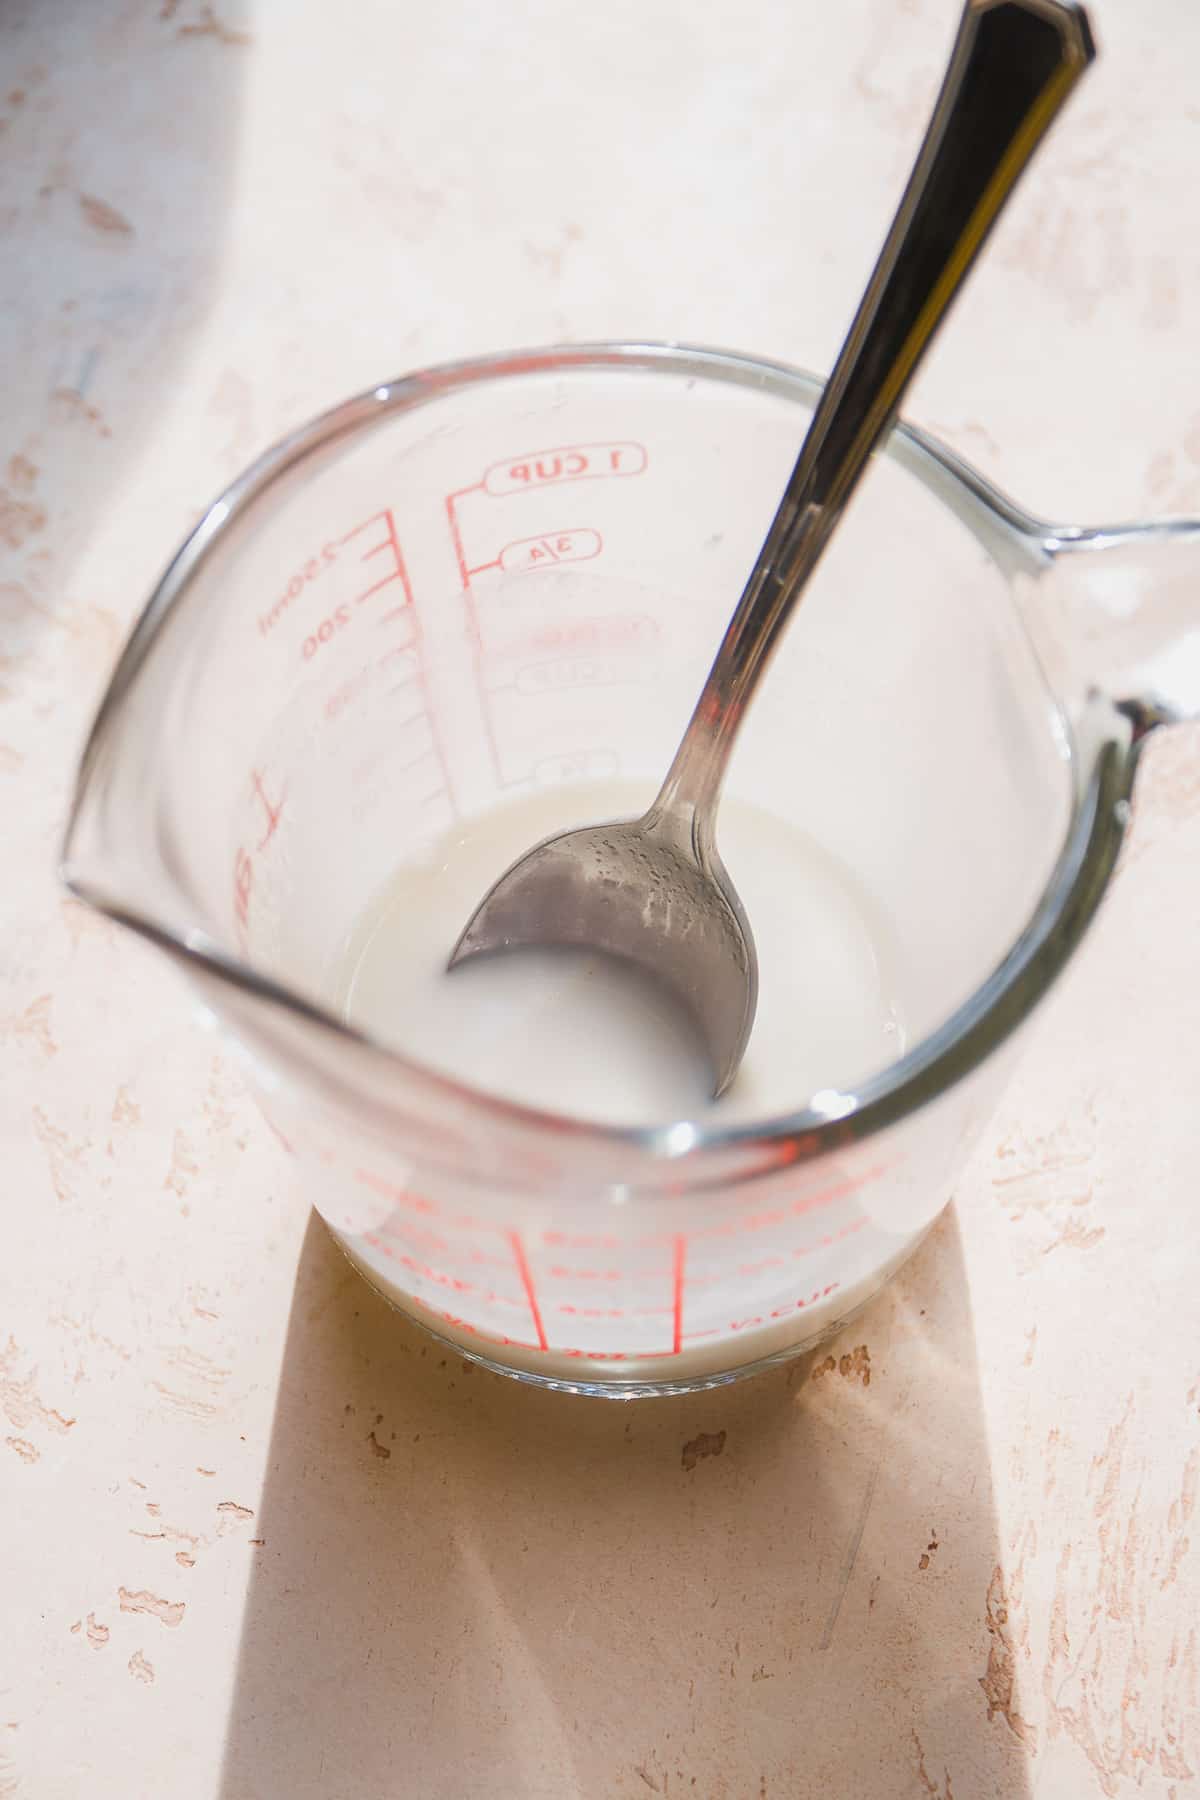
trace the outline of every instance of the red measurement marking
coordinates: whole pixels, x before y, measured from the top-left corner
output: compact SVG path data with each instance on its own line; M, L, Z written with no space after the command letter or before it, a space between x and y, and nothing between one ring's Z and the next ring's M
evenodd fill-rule
M785 1144L775 1157L777 1165L784 1165L805 1159L816 1150L821 1140L816 1132L801 1135Z
M431 747L394 768L392 772L395 778L398 779L414 770L430 759L436 757L436 749Z
M392 508L385 508L356 524L339 538L327 542L291 577L281 598L257 620L260 634L267 638L292 605L334 564L358 547L357 561L365 565L384 557L383 572L356 593L334 605L300 641L301 659L308 663L352 624L360 607L390 585L398 583L403 593L403 604L391 607L379 622L393 628L407 619L413 632L411 644L391 649L387 656L415 655L417 663L412 679L419 682L429 719L430 734L443 777L444 790L453 813L458 813L444 747L429 699L427 672L422 663L423 634ZM332 721L351 699L357 699L365 685L366 669L325 701L325 718ZM270 804L263 795L268 811L268 842L275 824ZM375 526L381 530L360 548L358 541ZM236 878L243 889L246 884L245 871L239 866ZM234 903L244 926L245 902Z
M515 1347L532 1351L547 1348L545 1344L535 1344L506 1335L487 1331L473 1322L460 1317L454 1313L426 1307L434 1316L455 1328L494 1345L508 1347ZM418 1298L418 1304L428 1304L421 1302ZM573 1352L562 1352L569 1355Z
M765 1313L730 1321L727 1328L733 1334L775 1321L807 1308L839 1289L841 1283L836 1281L806 1296L776 1307Z
M835 1233L825 1235L811 1243L798 1247L791 1252L792 1258L800 1258L811 1254L820 1249L827 1249L865 1229L870 1221L864 1215L852 1221Z
M858 1193L888 1173L888 1166L880 1165L856 1176L803 1195L785 1206L764 1210L745 1218L732 1218L696 1231L691 1235L698 1239L752 1233L811 1211L819 1210ZM756 1196L752 1193L745 1204L753 1204Z
M556 1280L577 1281L599 1281L610 1282L619 1281L629 1278L626 1272L619 1269L601 1269L571 1268L555 1264L548 1272L549 1278Z
M347 680L326 699L324 706L324 716L327 721L332 721L349 706L363 697L369 687L374 665L368 664L359 670L357 674Z
M584 528L509 545L501 556L471 569L465 551L458 503L467 495L478 492L494 498L579 479L618 478L640 474L647 467L647 454L643 445L633 441L559 446L513 458L488 467L482 480L446 495L445 501L448 523L465 603L466 627L481 704L480 711L494 774L501 785L505 785L505 773L499 751L485 671L480 623L471 584L472 576L487 568L518 566L525 570L542 566L542 553L546 551L546 563L596 556L601 548L600 534ZM558 539L579 540L574 550L557 548Z
M788 1207L758 1214L746 1219L731 1218L693 1231L689 1236L694 1240L754 1233L770 1223L780 1223L789 1218L820 1209L857 1192L888 1172L883 1166L868 1171L862 1176L821 1189L800 1198ZM629 1239L610 1234L604 1235L573 1234L560 1231L545 1231L540 1240L547 1248L619 1251L627 1247L645 1249L674 1245L675 1236L659 1232ZM864 1218L853 1222L838 1233L838 1238L861 1229L868 1221ZM694 1274L688 1277L690 1285L698 1285L710 1278Z
M517 1231L510 1231L509 1239L517 1269L528 1304L539 1348L545 1350L548 1346L540 1309L530 1268L521 1236Z
M296 601L339 559L342 552L359 534L378 521L384 521L387 528L384 538L363 553L360 560L364 562L383 552L391 552L395 560L395 567L353 600L350 604L358 604L390 582L399 579L404 586L408 603L412 600L390 508L372 515L338 539L327 542L298 570L291 576L281 596L267 612L259 615L257 623L261 636L267 637ZM321 624L330 626L330 633L349 620L338 620L339 609Z
M786 1259L779 1256L770 1256L753 1263L743 1263L738 1266L737 1273L743 1276L752 1276L774 1268L786 1267ZM723 1271L720 1276L711 1276L707 1278L710 1282L726 1278Z
M686 1238L682 1235L677 1235L674 1242L672 1289L673 1335L672 1349L675 1354L679 1353L682 1343L682 1325L686 1256Z
M397 533L392 508L385 508L348 532L339 542L345 546L370 526L380 521L385 525L385 536L364 551L360 560L366 562L381 554L391 554L392 566L387 573L356 596L352 604L357 607L394 581L399 581L404 595L404 606L393 608L385 618L394 621L407 617L411 622L419 665L412 678L418 682L428 721L433 750L441 771L445 793L452 811L457 815L457 807L444 746L429 697L427 674L423 662L424 636L409 577Z
M535 487L583 479L635 476L646 469L647 457L644 446L633 441L624 442L563 446L532 452L490 466L485 473L482 486L489 495L496 497L527 491Z
M456 490L445 497L445 505L452 541L455 551L463 591L468 591L470 572L466 562L460 525L455 502L473 492L481 491L482 484L476 483L469 487Z
M798 1216L810 1211L818 1210L861 1191L886 1172L883 1168L875 1168L859 1176L849 1178L807 1195L802 1195L789 1206L788 1211L791 1216Z
M449 1254L453 1253L451 1243L431 1229L413 1221L402 1219L391 1213L378 1228L379 1233L390 1238L394 1237L405 1243L422 1245L429 1250Z
M639 663L620 656L584 656L574 655L527 664L517 669L511 686L522 696L540 696L573 690L649 682L656 672L655 665Z
M414 1212L431 1215L436 1214L439 1210L433 1201L422 1195L412 1193L364 1169L355 1169L353 1178L362 1185L398 1206Z
M508 1256L491 1255L475 1247L466 1250L418 1223L393 1214L388 1216L378 1228L378 1233L381 1237L448 1257L464 1257L473 1266L509 1270L511 1266Z
M552 1348L544 1343L533 1343L485 1328L450 1311L434 1308L418 1297L414 1297L417 1305L422 1306L430 1315L451 1327L485 1343L500 1347L514 1347L529 1351L546 1351ZM617 1364L669 1359L678 1353L673 1350L642 1350L630 1351L609 1349L591 1350L575 1347L554 1345L551 1354L570 1360ZM712 1327L684 1334L684 1343L690 1343L720 1335L719 1328Z
M605 615L574 620L553 620L542 626L525 640L513 643L513 649L527 648L530 652L586 649L649 648L658 645L662 636L661 626L646 614Z
M352 604L357 607L394 581L399 581L404 594L404 605L389 610L383 622L407 619L411 620L418 665L409 679L418 683L429 726L432 750L441 771L444 791L453 813L458 812L444 746L429 697L428 680L423 661L423 633L419 614L415 606L413 591L397 534L392 508L385 508L349 531L341 541L344 546L376 522L382 520L386 528L384 537L363 552L360 560L365 562L385 552L391 555L393 566L387 573L356 596Z
M862 1231L870 1223L864 1214L834 1232L822 1235L788 1251L786 1255L774 1254L737 1265L736 1272L739 1276L755 1276L770 1270L786 1268L790 1260L807 1257L821 1250L829 1249ZM689 1288L699 1288L728 1282L729 1270L723 1265L718 1271L702 1275L693 1273L688 1278Z
M523 1307L522 1301L490 1289L483 1289L476 1283L435 1268L406 1253L392 1247L377 1233L364 1233L364 1241L376 1250L422 1280L457 1293L478 1295L481 1303L494 1306Z
M413 726L427 723L426 714L420 709L398 720L393 729L393 741ZM399 692L413 684L409 681L404 681L396 685L390 692Z
M301 570L292 575L279 599L264 613L259 615L257 623L261 635L266 638L298 597L330 566L336 561L340 546L347 540L343 539L324 544L318 553L307 561Z
M492 1220L479 1218L471 1215L458 1215L448 1220L448 1224L453 1228L474 1232L491 1232L500 1234L508 1243L510 1235L509 1228Z
M354 617L349 604L344 603L337 606L332 613L321 620L313 632L308 634L302 641L301 652L303 660L309 661L327 644L333 641L337 634L350 627Z
M538 1319L539 1338L536 1343L486 1328L449 1310L442 1310L414 1295L415 1303L454 1329L489 1344L551 1354L568 1360L619 1364L671 1359L679 1355L683 1346L722 1335L722 1331L731 1336L771 1323L805 1309L839 1290L840 1283L833 1282L809 1295L763 1313L730 1320L723 1328L714 1326L683 1333L671 1349L586 1349L575 1346L549 1345ZM614 1312L607 1315L580 1308L580 1316L623 1316Z
M393 615L411 616L412 595L391 509L386 509L362 522L337 541L337 549L343 549L371 526L382 520L386 528L384 536L364 551L358 560L364 563L382 554L390 555L392 567L376 581L337 606L304 637L301 644L302 660L309 661L353 623L356 608L393 582L400 582L405 595L405 606L393 610Z
M366 1232L363 1240L373 1248L419 1277L464 1293L478 1291L476 1285L460 1278L447 1275L427 1265L405 1252L386 1243L378 1233Z
M505 546L495 562L481 567L500 566L505 572L523 573L571 561L591 560L600 554L603 544L601 533L589 528L574 528L538 537L516 541ZM476 568L470 571L475 575L480 570Z
M253 884L253 866L249 853L240 848L235 852L234 867L234 908L235 918L243 936L248 928L248 915L250 896Z
M553 1309L560 1314L589 1319L624 1319L627 1315L626 1310L622 1308L583 1307L570 1304L560 1304Z
M360 561L365 562L381 554L390 554L393 566L380 578L355 597L354 604L360 604L394 581L399 581L403 589L407 606L411 607L413 603L411 587L396 531L392 508L385 508L379 513L372 515L350 531L339 542L345 546L378 520L385 523L385 536L361 554Z
M281 795L278 806L273 806L266 793L261 773L255 769L252 773L252 785L265 810L267 823L265 834L255 847L259 852L264 851L277 829L282 812L286 791Z
M477 689L481 701L480 712L494 775L502 786L504 775L493 723L490 703L484 680L484 659L479 621L471 586L471 574L466 561L456 502L471 492L478 491L481 485L477 483L472 487L456 490L445 497L447 518L459 572L464 603L465 623Z
M545 1246L581 1249L619 1249L623 1247L624 1240L617 1236L586 1236L569 1234L559 1231L544 1231L541 1240Z
M269 1128L288 1154L295 1154L293 1145L275 1123L264 1112L263 1116Z

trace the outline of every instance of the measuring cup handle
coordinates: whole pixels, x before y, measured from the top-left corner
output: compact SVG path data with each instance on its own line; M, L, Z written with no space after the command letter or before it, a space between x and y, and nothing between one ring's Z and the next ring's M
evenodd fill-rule
M1200 718L1200 521L1184 518L1113 527L1047 528L1042 543L1050 566L1019 590L1024 615L1051 684L1072 712L1078 712L1091 694L1100 693L1113 700L1131 723L1135 742L1156 727Z
M729 747L750 694L874 447L893 421L908 384L1010 192L1063 102L1095 54L1087 17L1075 0L967 0L945 79L913 171L867 289L811 424L781 505L731 623L660 798L660 805L706 809L718 792Z

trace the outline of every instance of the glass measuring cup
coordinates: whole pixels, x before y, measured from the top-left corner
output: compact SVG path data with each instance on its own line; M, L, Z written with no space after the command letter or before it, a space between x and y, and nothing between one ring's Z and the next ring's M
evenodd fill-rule
M786 1116L723 1125L721 1114L642 1129L602 1126L504 1101L401 1054L334 1016L326 977L367 902L438 834L535 788L553 788L564 827L594 816L593 781L618 775L656 785L791 467L820 383L791 369L729 354L651 345L605 345L482 359L385 384L318 419L259 460L211 507L168 568L124 651L85 751L63 864L72 891L172 955L236 1042L304 1189L368 1279L471 1357L544 1384L622 1397L713 1384L810 1345L880 1287L935 1219L1003 1080L1014 1032L1080 941L1113 870L1144 733L1200 710L1200 521L1096 529L1050 527L1021 512L925 434L899 426L865 482L748 721L727 789L798 825L847 868L884 917L905 975L909 1048L860 1080L797 1093Z

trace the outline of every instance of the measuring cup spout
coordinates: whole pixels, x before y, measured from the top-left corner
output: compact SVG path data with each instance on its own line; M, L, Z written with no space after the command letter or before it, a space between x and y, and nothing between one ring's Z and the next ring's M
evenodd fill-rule
M147 916L166 927L170 907L161 905L168 871L145 802L149 784L144 768L139 782L138 759L144 745L133 746L127 734L112 730L107 715L114 711L107 698L84 752L61 850L59 874L74 896L119 921L141 924Z
M1200 718L1200 520L1178 519L1108 527L1046 529L1041 542L1049 565L1025 595L1027 621L1054 688L1072 711L1101 693L1130 721L1135 742L1157 726Z
M85 746L61 851L60 876L75 896L120 923L186 956L189 935L203 936L196 928L202 896L197 893L186 853L190 795L186 787L167 778L158 710L164 695L152 682L132 683L133 645L126 649Z

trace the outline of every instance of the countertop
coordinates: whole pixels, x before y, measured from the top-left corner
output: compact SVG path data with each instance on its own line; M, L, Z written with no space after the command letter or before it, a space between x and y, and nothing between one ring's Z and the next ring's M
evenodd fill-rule
M849 0L830 8L624 0L600 7L259 0L9 0L0 19L0 296L6 381L0 618L2 1268L0 1286L0 1508L5 1626L0 1662L0 1794L7 1800L306 1800L310 1797L953 1800L1188 1799L1200 1770L1196 1150L1200 738L1172 732L1148 756L1129 850L1100 924L1029 1032L1019 1073L932 1239L827 1356L709 1395L624 1406L526 1390L444 1355L364 1288L290 1189L286 1158L165 964L63 895L53 865L81 737L124 633L171 549L212 494L279 433L347 393L426 362L496 347L603 336L678 337L828 368L919 136L957 15L949 0ZM1024 186L905 409L1037 511L1079 521L1200 508L1200 252L1190 219L1200 147L1200 12L1182 0L1096 0L1102 59Z

